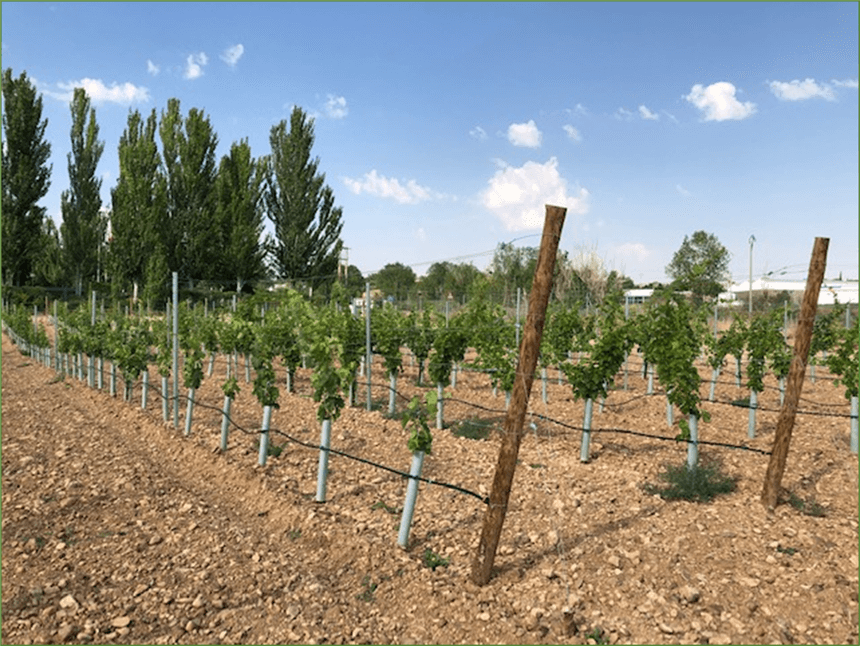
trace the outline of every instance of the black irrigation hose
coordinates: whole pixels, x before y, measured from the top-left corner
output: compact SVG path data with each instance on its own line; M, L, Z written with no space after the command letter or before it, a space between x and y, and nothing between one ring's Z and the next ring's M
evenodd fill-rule
M223 409L194 400L195 406L216 411L227 418L230 424L243 433L247 435L261 434L265 431L280 435L297 444L310 449L327 451L392 473L407 478L411 478L432 485L448 488L474 497L489 505L489 497L477 493L456 485L420 476L415 476L407 472L402 471L356 456L334 449L312 444L298 439L279 429L271 428L266 431L262 429L250 431L241 426L228 415L224 415ZM179 394L178 399L189 400L187 396ZM154 388L156 396L163 398L161 394ZM175 398L171 396L167 399L171 401Z
M725 443L700 440L693 441L693 440L656 435L626 429L610 428L593 428L588 431L594 433L614 433L631 435L645 437L664 441L681 442L710 445L749 451L768 455L772 452L741 445L736 445ZM534 417L538 418L574 431L585 431L584 427L579 427L561 422L545 416L535 413L529 413Z
M683 440L675 438L658 435L654 435L626 429L610 428L592 428L589 432L594 433L604 432L611 433L626 434L673 442L684 441L691 444L693 440ZM527 412L530 416L562 427L574 431L585 431L585 428L566 423L535 412ZM735 445L726 443L697 440L697 444L711 445L750 451L770 455L771 452L753 448L743 445ZM505 411L492 409L468 402L451 398L446 401L455 401L473 406L489 412L504 413Z
M270 432L280 435L297 444L313 450L324 450L404 477L411 478L433 485L445 487L477 498L486 504L489 504L489 498L456 485L410 474L375 462L334 449L314 445L295 438L278 429L269 429ZM691 440L675 438L616 428L594 428L589 431L595 433L616 433L643 437L665 441L695 443ZM748 451L771 456L771 452L747 446L703 440L696 440L697 444ZM570 430L581 432L587 430L538 413L529 412L532 417L551 423ZM504 414L506 410L494 409L461 399L450 397L447 401L462 404L491 413ZM824 413L809 411L797 411L798 414L837 417L852 417L851 415ZM240 431L246 434L263 433L262 429L255 431L248 431L226 415L227 420ZM223 417L224 413L220 408L195 401L198 406L219 412ZM654 395L638 395L620 404L606 405L610 407L619 407L643 397ZM390 384L370 381L370 385L383 386L391 390ZM709 403L714 403L738 406L733 402L716 400ZM410 398L395 389L395 394L403 399ZM757 410L776 412L780 410L757 407ZM157 388L151 387L157 397L162 397ZM356 382L360 385L367 385L368 381ZM179 394L179 398L187 400L189 397Z
M604 403L605 407L612 409L619 408L639 399L648 397L661 396L666 394L662 392L656 392L650 395L644 394L635 396L623 402L615 403L611 404L607 402ZM802 415L831 417L844 418L854 418L849 414L841 414L812 411L798 410L795 414ZM467 401L454 398L446 398L446 401L453 401L473 406L489 412L503 413L507 411L502 410L490 409ZM702 404L712 403L742 407L732 402L719 400L707 401ZM756 410L760 410L766 412L779 412L781 409L768 408L760 406L756 406ZM837 404L830 404L829 406L837 406ZM748 406L743 407L748 409ZM845 404L838 404L840 406Z
M817 416L825 417L846 418L852 419L856 417L850 414L822 412L815 411L797 410L796 415ZM742 408L752 408L748 405L741 405L734 402L730 402L721 400L715 400L709 403L734 406ZM781 408L769 408L756 405L753 409L765 412L780 412Z

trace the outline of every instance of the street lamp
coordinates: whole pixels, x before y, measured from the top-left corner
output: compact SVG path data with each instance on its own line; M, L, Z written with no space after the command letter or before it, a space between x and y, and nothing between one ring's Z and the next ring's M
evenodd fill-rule
M749 293L748 302L749 314L752 315L752 276L753 254L753 245L756 240L754 235L751 235L749 239L750 249L750 255L749 278Z

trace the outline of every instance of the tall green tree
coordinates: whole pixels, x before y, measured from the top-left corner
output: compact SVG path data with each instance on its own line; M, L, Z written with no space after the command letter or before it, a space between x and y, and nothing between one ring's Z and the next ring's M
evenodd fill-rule
M452 294L455 299L461 302L465 301L472 288L473 284L482 276L481 272L471 263L461 263L453 265L451 272L451 283L446 287L446 291Z
M455 300L460 301L468 294L470 286L480 273L478 269L470 263L455 264L445 261L431 264L426 274L421 280L421 287L428 298L439 300L447 299L449 293Z
M538 249L533 247L517 247L510 243L500 243L495 252L490 267L493 285L501 296L503 304L507 307L515 302L518 287L526 292L530 289L537 261Z
M218 140L209 120L200 109L191 108L186 119L181 115L179 99L171 98L159 124L162 146L163 173L166 179L167 191L166 220L162 238L169 270L178 272L180 278L190 280L212 278L220 251L219 234L215 216L215 184L217 173L216 149Z
M157 123L156 112L154 108L145 122L139 111L131 111L128 117L127 126L120 139L118 150L119 158L119 176L116 186L111 193L112 200L110 258L111 276L116 286L124 288L132 284L136 289L144 282L148 263L152 255L164 255L161 233L164 224L164 211L166 203L166 186L164 177L160 174L161 159L156 141Z
M2 91L3 99L2 192L2 270L4 283L20 286L29 282L42 245L42 227L46 209L37 205L49 190L52 167L48 162L51 146L44 138L48 120L42 120L42 99L25 73L13 79L11 68L3 71Z
M236 279L236 291L240 292L245 282L264 277L266 272L265 258L266 250L262 237L263 232L262 187L265 176L265 160L259 162L253 158L246 138L231 146L230 153L221 159L216 182L216 211L221 233L221 254L219 265L224 278Z
M70 108L72 117L71 136L71 152L67 155L70 189L61 193L61 210L63 222L60 228L64 261L69 276L74 277L75 292L80 296L85 281L95 280L97 274L100 250L104 243L106 220L100 212L101 206L100 190L102 181L97 175L97 167L104 149L104 142L98 139L99 129L91 102L83 88L75 88Z
M336 207L332 189L325 184L325 175L318 172L319 158L311 158L314 135L313 120L296 106L291 113L289 128L284 120L270 130L271 153L265 192L265 203L268 216L274 225L275 239L271 247L271 256L274 268L280 277L302 282L316 288L335 281L341 249L342 207Z
M56 226L50 217L43 218L41 237L41 250L34 265L33 272L34 284L52 287L61 285L64 277L63 260L59 234Z
M427 271L426 275L421 279L421 286L428 298L436 300L440 300L446 297L446 290L448 290L452 282L453 264L446 261L432 263Z
M673 281L673 289L691 291L699 302L706 296L715 297L721 293L729 279L728 266L731 257L728 251L713 234L701 230L693 233L690 237L686 236L681 246L675 253L671 262L666 268L666 273Z
M393 296L396 301L402 301L407 299L416 281L416 276L412 268L404 265L399 263L390 263L374 274L370 278L373 287L380 289L385 296ZM432 298L432 294L427 297Z
M362 296L365 290L366 284L365 278L359 268L354 265L349 265L345 270L345 276L343 276L345 290L348 296L353 298Z

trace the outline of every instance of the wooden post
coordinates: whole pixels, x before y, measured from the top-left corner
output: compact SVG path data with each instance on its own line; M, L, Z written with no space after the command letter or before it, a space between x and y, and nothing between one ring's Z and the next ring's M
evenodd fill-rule
M532 385L545 319L545 314L552 286L553 273L561 232L566 214L566 208L547 205L545 223L529 303L528 313L521 345L512 397L503 426L503 435L487 511L485 513L483 527L477 554L472 565L471 579L478 585L484 585L489 581L507 508L519 448L523 434L523 428L529 395Z
M817 237L815 241L809 268L807 281L796 329L794 350L783 404L777 424L772 452L766 473L761 499L762 504L771 509L776 508L782 478L785 468L798 403L802 388L807 362L819 294L825 271L829 239Z

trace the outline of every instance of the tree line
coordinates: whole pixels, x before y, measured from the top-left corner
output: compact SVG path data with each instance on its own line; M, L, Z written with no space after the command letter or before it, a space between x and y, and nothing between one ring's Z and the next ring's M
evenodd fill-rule
M4 286L73 286L77 294L99 286L117 296L137 296L154 303L168 298L170 273L175 271L187 287L202 282L235 292L262 280L279 280L325 295L338 279L351 297L364 292L365 278L356 266L340 266L343 214L313 155L314 121L299 107L270 130L270 154L254 157L246 138L232 143L229 152L217 160L218 137L206 112L193 107L184 114L178 99L171 97L162 113L131 110L118 144L119 175L108 204L103 205L97 168L104 151L95 110L83 88L75 88L71 102L71 150L67 155L69 187L61 196L62 225L58 229L39 202L47 193L51 183L50 144L44 137L48 121L42 118L42 98L24 71L16 79L10 68L3 71L2 238L2 279ZM452 300L460 304L477 295L486 295L508 307L514 305L519 291L529 292L539 249L501 243L484 273L470 263L436 262L420 280L410 266L393 262L368 277L375 289L394 302ZM565 303L599 304L608 293L635 287L631 279L606 268L594 250L581 250L571 255L561 250L557 259L553 299ZM701 297L718 295L725 280L729 254L713 235L698 231L685 240L667 269L672 289L686 289ZM264 217L271 221L274 235L264 235Z
M94 109L84 89L76 87L71 102L71 150L68 156L69 188L61 194L62 223L58 229L39 202L47 193L51 182L50 143L44 138L48 120L42 118L42 99L25 73L15 78L10 68L3 72L2 241L2 277L4 285L73 286L78 293L96 284L109 283L115 295L131 293L159 301L167 297L170 272L177 272L182 282L207 281L241 290L246 283L263 279L284 279L298 286L323 289L336 279L341 250L342 211L319 169L319 159L311 156L314 139L314 121L299 107L270 130L270 154L254 157L246 138L232 144L229 152L217 160L218 137L206 112L193 107L184 114L177 98L171 98L159 116L154 108L148 115L132 109L118 146L119 175L108 205L102 205L97 167L104 150ZM263 236L265 217L272 222L274 235Z

